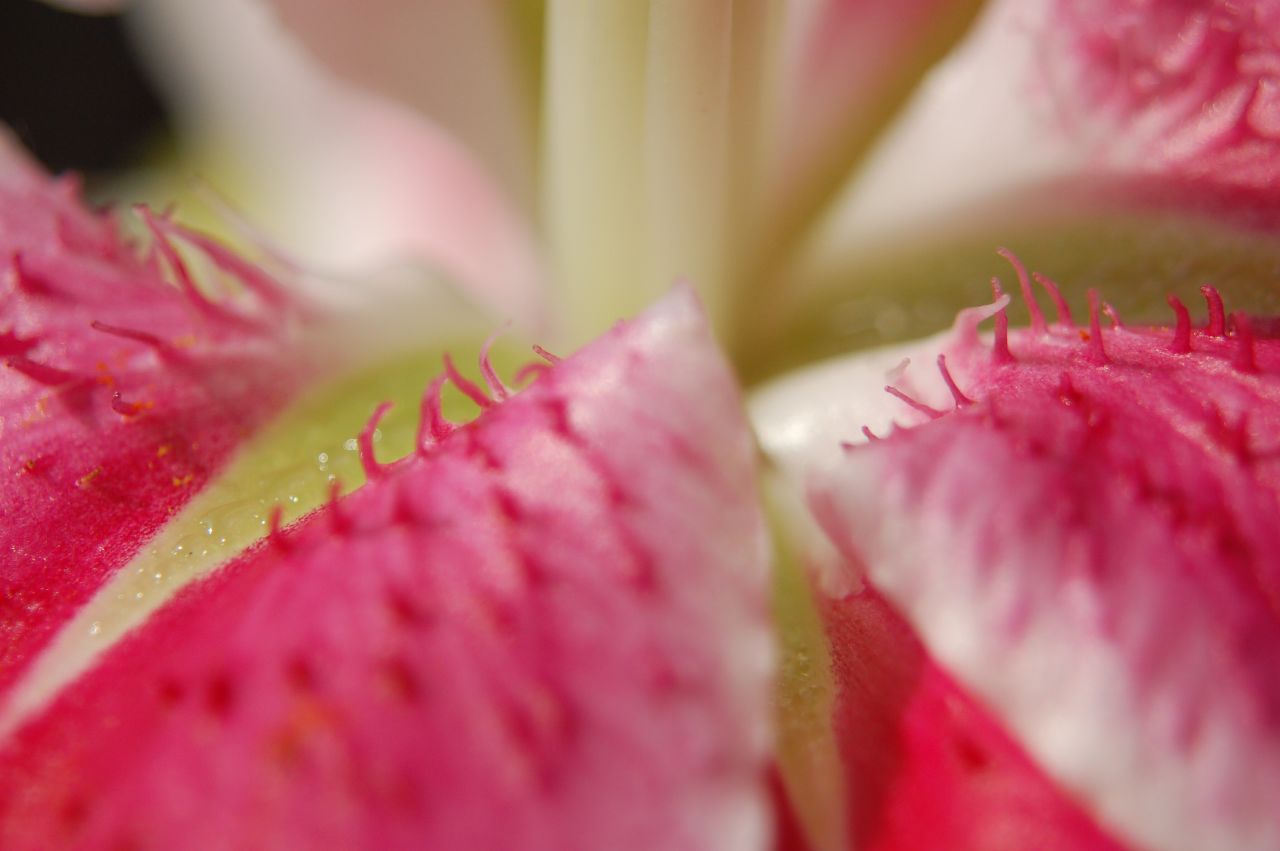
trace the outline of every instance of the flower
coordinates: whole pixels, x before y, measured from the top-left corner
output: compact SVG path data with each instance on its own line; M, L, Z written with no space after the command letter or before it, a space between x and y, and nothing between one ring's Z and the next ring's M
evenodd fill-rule
M1204 331L1177 301L1175 330L1102 325L1096 296L1082 329L1052 281L1059 323L1041 318L1022 264L1011 254L1032 328L1008 332L1006 302L961 314L952 335L795 374L756 394L751 406L779 542L776 604L782 667L772 744L765 543L751 442L734 379L687 288L601 336L602 327L688 275L747 381L866 338L902 334L934 315L904 316L900 302L942 309L971 298L928 265L1019 221L1062 252L1074 228L1112 240L1126 257L1191 258L1158 283L1179 290L1224 257L1266 258L1275 159L1269 121L1274 19L1271 2L993 2L886 131L882 119L935 57L965 28L968 3L587 3L277 3L285 21L339 72L404 101L379 101L263 44L260 18L237 18L280 74L228 99L212 84L201 100L234 117L247 101L266 156L315 190L354 151L378 153L349 186L363 245L334 240L330 267L399 255L433 258L475 306L509 311L524 332L584 349L521 370L533 383L516 394L500 379L484 343L478 386L446 358L413 424L392 425L384 403L358 433L347 416L420 369L404 341L443 345L493 323L420 281L341 291L279 257L256 267L167 215L140 213L149 239L133 242L9 151L0 179L11 298L4 304L2 414L19 436L8 449L11 570L0 762L0 831L5 847L122 846L760 847L769 844L769 761L782 841L828 848L1258 848L1274 846L1276 580L1268 557L1277 507L1269 435L1277 394L1269 326L1240 312L1228 324L1215 289ZM941 368L936 386L897 366L887 400L877 401L885 368L922 351ZM481 409L465 426L446 418L446 385ZM1106 269L1117 253L1080 251L1087 269ZM333 130L313 146L296 119ZM426 303L441 319L428 329L412 315ZM813 589L786 562L799 559L818 580ZM899 288L876 286L889 257ZM467 86L444 72L467 59ZM1142 305L1141 286L1110 288ZM448 186L424 202L410 187ZM227 124L192 120L204 137ZM859 161L846 193L833 187Z
M144 212L155 254L142 254L24 162L14 162L4 189L10 274L5 376L7 549L16 553L6 577L8 694L0 833L7 848L146 846L499 846L516 837L527 847L755 847L767 834L760 776L768 751L769 640L764 525L754 499L753 452L738 392L693 295L683 290L544 373L514 397L484 358L485 392L447 364L426 392L413 454L388 464L375 456L382 405L356 440L367 483L284 530L276 508L258 545L218 553L228 564L206 580L188 584L68 685L84 645L102 628L76 629L84 609L111 610L161 592L178 577L130 575L149 558L139 543L183 504L254 424L278 409L325 361L305 337L312 307L275 288L262 272L163 218ZM240 286L253 292L214 300L198 287L176 247L184 241ZM455 426L444 417L440 394L447 380L486 410L476 422ZM235 505L200 530L209 536L234 536ZM182 287L167 285L160 257ZM51 569L65 558L82 569Z

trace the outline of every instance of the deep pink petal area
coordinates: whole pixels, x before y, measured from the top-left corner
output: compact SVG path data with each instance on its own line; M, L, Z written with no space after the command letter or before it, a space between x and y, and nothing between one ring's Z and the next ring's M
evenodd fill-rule
M1180 304L1177 329L1102 329L1096 306L1087 327L1036 319L1037 327L988 344L964 326L944 348L954 391L939 377L928 405L914 405L934 420L852 449L839 464L820 473L812 491L813 508L836 545L901 612L942 668L985 704L1034 760L1115 834L1141 846L1165 849L1262 849L1280 846L1280 676L1280 443L1280 347L1271 322L1224 314L1216 293L1208 289L1209 326L1193 329Z
M311 848L734 849L766 846L770 646L767 613L767 548L754 494L753 450L735 387L690 294L682 293L546 372L533 386L408 459L378 470L369 484L187 590L14 739L0 760L0 845L6 848ZM445 431L428 415L426 434Z
M873 590L826 601L824 615L833 649L833 669L837 686L834 725L850 788L849 833L858 851L935 851L939 849L995 851L1120 851L1126 846L1105 835L1078 806L1035 766L995 719L931 659L909 627Z
M301 376L297 359L279 363L274 308L253 316L231 313L236 305L183 293L160 276L158 260L143 262L117 233L114 219L89 213L80 203L74 180L50 180L15 155L0 173L0 694L5 690L59 626L180 507L198 490L248 432L277 410ZM274 291L261 304L284 298Z
M1082 110L1116 117L1140 140L1178 172L1209 177L1234 185L1271 188L1280 174L1280 4L1272 0L1214 0L1192 3L1178 0L1054 0L1046 33L1046 72L1054 83L1054 91Z

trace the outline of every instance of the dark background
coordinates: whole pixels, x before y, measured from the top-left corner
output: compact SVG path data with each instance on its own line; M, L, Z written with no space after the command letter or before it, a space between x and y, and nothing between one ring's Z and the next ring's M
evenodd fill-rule
M57 11L34 0L0 0L0 121L10 126L25 144L51 171L77 170L89 174L114 170L136 163L151 143L163 136L166 127L162 106L133 53L121 20L116 16L92 17Z

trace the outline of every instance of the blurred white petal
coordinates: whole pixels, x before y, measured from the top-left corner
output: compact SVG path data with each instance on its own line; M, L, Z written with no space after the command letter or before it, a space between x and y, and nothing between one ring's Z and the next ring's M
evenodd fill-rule
M216 171L210 181L226 191L276 241L311 264L339 275L353 275L408 262L426 263L462 283L472 296L500 315L531 325L541 321L537 254L525 223L483 165L445 133L400 106L341 84L312 62L254 0L225 0L214 5L191 0L146 0L137 6L134 21L175 109L181 140ZM221 187L224 170L234 185Z
M527 71L536 68L536 51L522 58L519 52L520 8L528 3L501 0L372 0L356 3L348 0L268 0L264 5L275 6L282 21L324 62L343 75L419 110L477 154L521 203L532 200L536 82ZM536 4L530 15L530 43L539 39Z

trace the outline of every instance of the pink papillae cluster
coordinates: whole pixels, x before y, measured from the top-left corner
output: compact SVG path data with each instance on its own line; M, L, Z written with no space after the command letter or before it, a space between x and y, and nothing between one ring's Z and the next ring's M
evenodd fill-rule
M1280 29L1280 4L1270 0L1214 0L1207 2L1169 0L1053 0L1043 39L1048 58L1044 71L1053 84L1053 96L1067 108L1062 117L1070 126L1079 123L1082 114L1114 116L1126 130L1123 143L1139 149L1127 152L1140 157L1153 156L1183 175L1207 178L1232 185L1260 188L1273 184L1280 168Z
M1174 298L1174 328L1104 326L1094 294L1087 326L1076 326L1065 308L1051 325L1032 300L1030 277L1013 258L1033 318L1030 330L1008 332L1004 297L992 308L997 330L985 341L975 331L975 315L964 314L938 360L949 410L896 389L924 422L849 448L843 463L814 473L810 502L833 542L873 589L827 605L842 701L835 717L849 771L880 760L874 781L885 809L854 809L853 832L884 848L1154 847L1176 849L1263 849L1280 841L1275 807L1280 778L1280 667L1280 458L1280 350L1264 323L1225 313L1218 293L1207 286L1208 322L1193 328L1186 308ZM1011 834L999 842L957 811L965 800ZM859 735L860 717L887 717L891 733L880 739ZM889 646L877 664L862 657L867 642ZM1056 784L1061 794L1035 797L1038 783Z
M290 325L299 305L264 273L203 237L146 210L140 215L154 238L138 243L121 235L117 217L89 212L80 201L77 180L51 180L0 139L0 416L0 545L5 566L0 576L0 697L65 621L182 506L211 478L248 434L279 411L310 370L291 350ZM226 292L207 291L197 284L178 246L225 274L205 277L228 288Z

